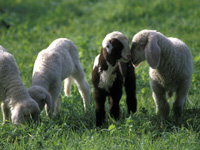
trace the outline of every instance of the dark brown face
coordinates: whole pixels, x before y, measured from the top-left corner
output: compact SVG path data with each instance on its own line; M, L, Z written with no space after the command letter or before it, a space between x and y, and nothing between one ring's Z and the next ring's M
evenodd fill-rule
M112 65L114 66L119 59L121 59L122 55L122 52L124 47L122 43L117 39L112 39L108 42L110 43L105 47L107 48L102 48L104 58Z

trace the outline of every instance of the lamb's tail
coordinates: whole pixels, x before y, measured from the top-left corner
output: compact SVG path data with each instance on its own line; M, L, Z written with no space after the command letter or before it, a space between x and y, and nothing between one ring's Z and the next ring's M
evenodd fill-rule
M71 76L69 77L64 80L64 90L65 96L70 96L71 91L72 77Z

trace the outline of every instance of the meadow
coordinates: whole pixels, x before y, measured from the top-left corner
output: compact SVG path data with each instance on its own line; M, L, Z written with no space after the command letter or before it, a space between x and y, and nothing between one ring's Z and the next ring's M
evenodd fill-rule
M84 112L82 100L74 83L70 97L65 97L62 88L62 104L60 114L50 119L46 117L44 110L41 114L41 122L34 124L17 126L13 124L0 125L0 149L4 150L41 149L52 150L56 149L107 150L152 150L159 149L166 150L170 149L181 150L196 150L200 149L200 89L200 0L123 0L34 0L0 0L0 44L10 52L15 58L19 67L21 77L26 87L30 88L33 65L39 51L45 48L54 40L58 38L63 37L71 39L78 48L81 63L92 91L91 75L94 59L101 49L101 42L107 34L113 31L120 31L128 37L131 43L133 35L144 29L152 29L160 32L167 36L179 38L185 42L190 49L193 56L193 73L191 87L189 91L183 115L181 126L175 126L175 120L171 111L165 126L161 129L159 116L155 112L155 105L151 93L149 82L148 72L149 68L145 61L135 70L137 79L137 99L138 101L137 112L128 116L127 111L124 94L120 102L121 115L119 121L113 120L108 114L109 106L106 102L106 121L102 128L96 128L95 123L95 105L92 92L91 95L91 106L89 106L88 111ZM168 101L172 107L174 96ZM2 113L0 113L0 123L2 124Z

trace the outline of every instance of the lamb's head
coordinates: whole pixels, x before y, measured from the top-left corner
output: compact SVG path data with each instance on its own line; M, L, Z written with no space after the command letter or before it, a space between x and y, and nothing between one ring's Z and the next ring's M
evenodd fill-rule
M30 123L32 121L37 122L39 118L40 113L40 109L38 105L33 99L29 97L29 99L27 100L20 101L20 103L16 103L16 105L15 106L11 108L11 119L12 123L17 124L22 124L26 122Z
M102 43L102 48L101 53L108 62L109 63L114 66L118 61L125 62L126 62L130 61L131 55L129 45L129 41L127 37L120 32L118 32L114 31L114 32L107 34Z
M160 62L160 58L161 52L160 48L157 42L159 37L159 36L158 32L151 30L142 30L133 36L131 50L131 57L132 62L134 65L134 67L137 67L142 61L147 60L147 62L151 68L156 69L158 66Z
M34 85L35 86L31 86L28 90L29 95L37 102L39 106L41 111L42 111L45 105L46 103L47 105L49 110L47 111L52 112L52 100L50 95L49 94L43 87Z

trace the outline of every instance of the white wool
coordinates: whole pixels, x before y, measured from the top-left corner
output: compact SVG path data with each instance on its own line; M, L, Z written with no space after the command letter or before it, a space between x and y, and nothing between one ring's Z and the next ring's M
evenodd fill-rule
M118 64L117 64L114 66L112 66L107 63L108 65L108 69L106 71L102 71L100 74L100 78L99 85L100 88L104 89L109 92L109 88L112 86L114 81L115 81L116 77L116 73L113 74L113 72L116 68Z
M84 72L81 66L77 47L68 39L64 38L60 38L52 42L47 49L43 50L39 53L34 65L32 81L32 85L29 89L29 93L34 97L35 97L35 100L39 103L43 100L42 97L38 97L38 92L43 92L44 94L40 96L46 95L47 98L49 94L51 99L46 99L46 102L49 102L49 105L53 105L47 107L46 112L50 112L51 113L58 108L60 108L60 106L56 106L56 104L60 104L61 103L56 101L61 99L58 98L61 89L62 81L66 79L64 91L66 96L70 94L71 85L71 81L73 78L75 82L81 95L83 100L84 108L86 111L86 104L89 105L90 101L90 88L85 78ZM39 91L31 90L35 86L39 86L43 88ZM50 109L52 108L53 110Z
M18 67L15 60L13 56L9 53L1 46L0 47L0 80L1 78L0 87L0 93L1 107L3 114L3 121L5 124L6 120L11 120L12 123L16 124L23 123L24 121L24 115L28 115L29 113L31 114L33 118L37 118L40 112L40 110L37 103L30 97L21 79ZM26 118L29 119L31 118Z
M182 113L185 103L188 91L190 87L192 75L192 71L193 65L192 56L190 51L186 44L180 40L176 38L169 38L158 32L151 30L142 30L136 34L133 38L132 43L132 62L136 65L148 58L152 52L156 49L160 52L160 55L157 53L152 54L151 57L157 56L154 58L158 60L157 65L155 65L152 63L154 59L149 59L149 63L147 59L147 61L150 66L149 73L150 79L150 83L153 93L153 97L156 104L156 110L160 113L162 118L168 117L169 111L169 105L167 101L165 96L166 92L176 92L176 96L175 101L173 105L173 110L175 115L180 115ZM153 64L153 68L152 69L151 64Z

